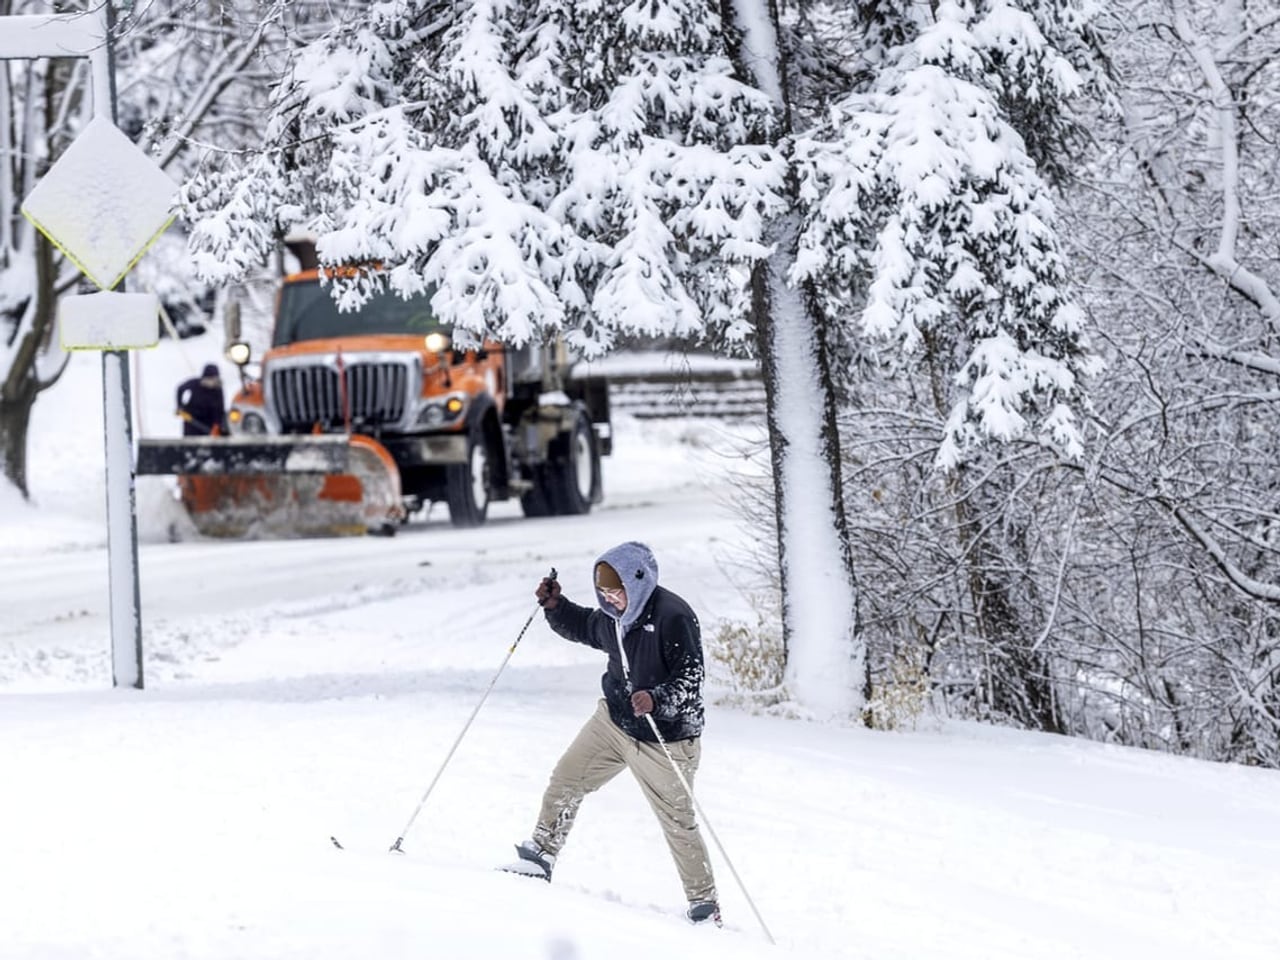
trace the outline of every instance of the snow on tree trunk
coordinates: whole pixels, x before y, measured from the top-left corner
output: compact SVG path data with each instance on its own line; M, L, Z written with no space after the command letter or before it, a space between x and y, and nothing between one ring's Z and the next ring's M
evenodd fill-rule
M786 686L794 699L823 719L858 717L864 701L865 654L856 630L855 595L851 581L847 534L843 513L837 455L823 429L835 409L828 378L817 375L826 362L819 356L823 348L801 292L786 279L798 230L798 219L787 215L779 224L777 253L762 267L763 287L757 308L757 332L768 401L768 418L774 486L780 583L782 591Z

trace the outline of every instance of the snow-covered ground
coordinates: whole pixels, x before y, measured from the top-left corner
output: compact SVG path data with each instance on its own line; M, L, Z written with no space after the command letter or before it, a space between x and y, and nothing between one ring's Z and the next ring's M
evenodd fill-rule
M30 475L37 508L0 494L0 958L187 958L544 958L548 960L790 957L931 960L1080 958L1274 960L1280 953L1280 774L934 719L915 732L885 734L744 713L712 701L697 788L700 803L742 883L713 844L726 928L691 928L683 921L680 886L649 810L626 774L587 801L550 886L494 871L528 833L551 765L592 709L603 664L593 652L559 641L537 616L404 840L405 857L387 854L534 608L533 585L554 564L570 596L586 596L591 559L618 540L645 539L656 549L664 582L694 603L710 636L721 619L750 616L734 564L756 535L735 518L738 437L711 423L622 421L606 476L607 503L587 517L528 520L503 504L480 532L453 531L442 512L391 539L234 543L168 539L179 516L161 479L139 483L139 520L146 691L110 690L99 361L86 354L37 408ZM140 354L134 385L146 434L175 433L171 389L216 351L200 341ZM778 943L770 946L742 888Z

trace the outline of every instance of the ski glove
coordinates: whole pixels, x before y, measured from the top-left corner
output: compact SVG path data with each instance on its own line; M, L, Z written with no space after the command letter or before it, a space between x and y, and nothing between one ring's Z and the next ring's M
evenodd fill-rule
M650 692L643 690L632 693L631 702L634 714L637 716L642 716L653 712L654 706L654 701Z
M561 594L561 587L557 580L545 576L540 582L535 592L535 596L540 606L547 610L555 609L559 602Z

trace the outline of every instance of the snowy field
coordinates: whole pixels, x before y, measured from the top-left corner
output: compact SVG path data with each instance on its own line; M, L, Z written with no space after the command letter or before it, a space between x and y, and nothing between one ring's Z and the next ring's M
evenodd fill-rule
M742 439L713 424L621 422L605 475L607 502L587 517L528 520L501 504L480 532L453 531L442 511L388 539L256 543L168 542L181 523L163 480L146 478L138 490L146 691L110 690L99 363L85 354L37 408L30 474L36 509L0 492L0 958L142 960L296 958L486 958L560 960L775 957L940 960L1276 960L1280 955L1280 774L934 719L915 732L888 734L743 713L711 702L697 791L706 816L775 940L773 947L714 843L725 929L691 928L682 918L681 888L652 816L626 773L587 801L550 885L494 871L529 832L550 767L594 707L603 660L534 621L404 841L405 857L387 854L534 607L534 584L554 564L570 597L587 597L593 557L624 538L652 544L666 584L693 602L709 635L721 619L749 617L735 564L754 535L735 519L734 453ZM175 435L171 389L217 351L210 343L162 344L135 371L142 433Z

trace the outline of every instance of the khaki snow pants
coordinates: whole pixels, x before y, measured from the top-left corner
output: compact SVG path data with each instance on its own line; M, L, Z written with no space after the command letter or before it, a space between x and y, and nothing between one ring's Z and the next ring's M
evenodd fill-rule
M694 805L676 775L660 744L635 740L622 731L611 721L605 700L601 698L598 707L553 769L532 838L547 852L558 856L585 796L610 782L624 767L631 769L659 822L689 901L716 901L715 885L707 852L696 822ZM670 742L666 745L691 788L700 756L700 742L697 738Z

